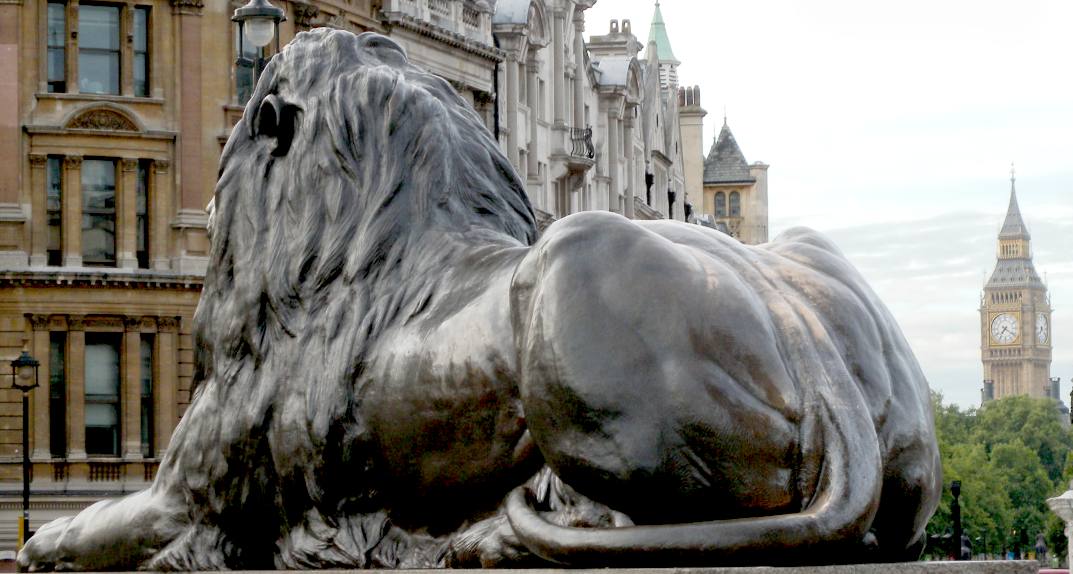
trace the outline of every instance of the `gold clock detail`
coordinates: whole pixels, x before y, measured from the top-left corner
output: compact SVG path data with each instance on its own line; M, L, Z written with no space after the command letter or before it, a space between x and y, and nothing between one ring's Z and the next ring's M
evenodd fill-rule
M1017 318L1012 313L1003 313L994 317L991 323L991 336L994 341L1000 344L1011 344L1017 339L1019 330Z

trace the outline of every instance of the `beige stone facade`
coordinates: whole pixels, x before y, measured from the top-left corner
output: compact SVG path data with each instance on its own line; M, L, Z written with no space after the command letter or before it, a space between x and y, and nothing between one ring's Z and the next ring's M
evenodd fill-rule
M981 347L984 381L982 401L1020 395L1061 400L1056 382L1049 377L1052 355L1051 309L1049 294L1033 265L1030 235L1021 215L1013 182L1011 177L1011 196L1007 214L998 237L996 266L983 291L980 308Z
M0 0L0 307L0 374L23 349L40 361L39 387L30 393L30 450L33 466L31 528L105 496L142 489L153 476L173 430L190 400L195 348L191 332L209 250L206 207L212 197L220 154L232 127L240 119L252 82L252 69L237 64L237 44L231 14L243 2L224 0ZM596 0L420 0L272 0L287 13L278 33L284 46L297 32L319 26L384 33L402 44L414 62L446 78L483 116L526 184L543 223L579 210L606 209L634 218L688 218L690 205L702 200L687 195L683 157L701 157L699 135L683 142L674 59L661 58L651 44L645 55L627 20L606 23L607 33L584 40L585 12ZM21 477L21 394L10 389L10 375L0 377L0 551L13 548Z

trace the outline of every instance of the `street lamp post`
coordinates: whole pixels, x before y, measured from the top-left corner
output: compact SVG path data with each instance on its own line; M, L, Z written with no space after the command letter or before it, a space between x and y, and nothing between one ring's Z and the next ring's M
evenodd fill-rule
M953 547L955 560L962 560L961 548L962 546L962 529L961 512L959 499L961 488L961 482L958 480L953 480L950 487L952 496L951 513L951 517L953 528L953 539L952 543Z
M13 380L12 387L22 392L22 451L23 456L22 467L23 480L22 497L22 513L18 530L19 534L18 545L20 549L25 542L29 533L29 507L30 485L29 430L29 391L39 386L38 379L38 372L39 362L24 350L17 358L11 361L12 375Z
M254 72L253 82L255 86L267 62L263 57L262 49L275 39L275 53L280 51L278 27L280 22L286 20L284 10L273 5L267 0L250 0L247 4L235 10L231 19L237 23L238 49L237 66L253 64ZM252 62L245 57L244 44L247 40L252 46L258 49L258 55L256 61Z

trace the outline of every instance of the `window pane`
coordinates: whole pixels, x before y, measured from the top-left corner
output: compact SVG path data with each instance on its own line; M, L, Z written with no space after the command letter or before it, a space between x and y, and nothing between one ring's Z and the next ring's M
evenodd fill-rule
M740 194L737 192L730 192L730 217L737 217L741 215Z
M148 9L143 7L137 7L134 11L133 49L137 52L145 52L148 48Z
M153 383L153 350L154 336L150 334L141 334L141 368L140 372L141 384L141 399L140 403L141 425L141 444L143 456L150 458L153 454L152 446L153 438L153 416L152 405Z
M78 9L78 39L80 49L120 50L119 6L82 5Z
M119 89L119 65L120 59L119 52L104 52L80 50L78 71L80 91L84 93L107 94L117 94Z
M87 333L85 337L85 425L86 453L113 455L118 454L119 416L118 406L120 383L120 335L108 333Z
M145 7L135 7L134 12L134 25L133 36L134 44L133 65L134 95L144 97L149 96L148 75L149 77L148 64L149 35L148 31L149 19L149 9Z
M65 361L66 333L60 332L50 333L49 376L49 412L50 454L55 457L66 457L66 394Z
M717 192L715 196L715 215L718 217L726 217L726 195L722 192Z
M47 40L48 47L63 47L65 43L66 29L66 7L63 3L50 2L48 5L48 12L47 17L48 21Z
M83 205L82 230L83 258L86 263L115 263L115 162L111 160L84 160L82 168L82 193Z
M48 230L48 239L47 250L56 254L57 258L61 249L62 233L62 182L61 157L48 157L47 161L46 182L46 211Z
M61 82L65 81L65 53L63 48L49 48L47 56L48 76L48 82Z
M135 53L133 65L134 67L134 92L136 96L144 97L148 97L148 84L147 61L147 55L143 53Z
M135 199L136 229L136 255L139 268L148 268L148 235L149 231L148 210L148 182L150 162L143 160L138 163L136 180Z
M92 337L87 333L85 351L85 391L87 398L92 397L106 400L118 397L119 389L119 358L118 345L113 341L101 340L100 336Z

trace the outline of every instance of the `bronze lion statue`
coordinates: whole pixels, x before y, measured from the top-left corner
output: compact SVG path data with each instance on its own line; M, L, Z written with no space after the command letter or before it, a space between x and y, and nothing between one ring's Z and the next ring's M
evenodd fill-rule
M611 213L575 213L539 234L522 183L475 112L442 80L411 65L402 49L384 36L320 29L300 34L269 64L224 151L214 205L210 267L196 316L196 391L149 490L103 502L41 528L17 556L21 569L36 570L154 570L778 564L916 559L940 493L940 470L927 382L892 317L836 247L815 232L793 229L767 245L747 246L713 230L677 222L635 222Z

